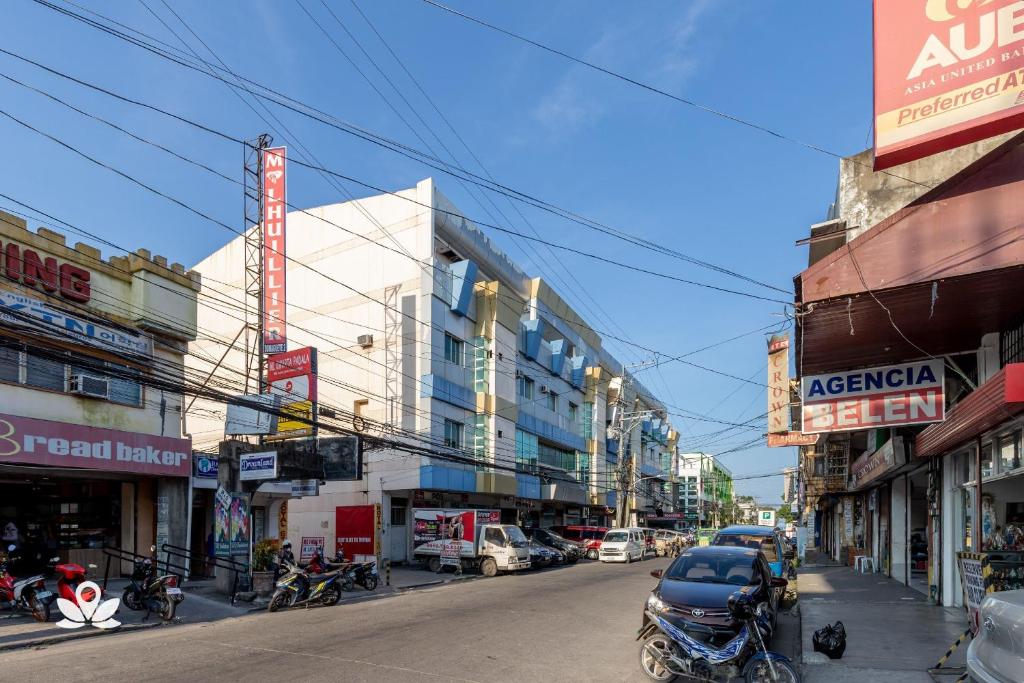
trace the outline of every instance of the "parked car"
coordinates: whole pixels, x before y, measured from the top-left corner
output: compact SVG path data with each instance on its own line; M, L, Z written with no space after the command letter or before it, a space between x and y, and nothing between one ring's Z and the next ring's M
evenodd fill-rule
M656 532L654 538L656 556L667 556L671 553L673 546L682 547L683 543L683 535L675 531L662 529Z
M647 600L646 609L661 615L694 638L717 645L726 642L738 633L743 624L732 619L728 610L728 597L739 589L754 597L757 611L774 632L779 590L786 582L774 576L763 553L755 549L723 546L699 546L686 549L665 571L657 570L650 572L659 582ZM647 626L649 618L645 611L642 625Z
M781 536L773 527L750 525L732 525L724 528L713 537L710 545L719 546L732 546L749 548L759 550L763 552L771 567L773 576L786 578L789 574L790 563L794 556L792 548L782 540Z
M557 564L564 563L564 554L560 551L542 544L534 539L530 539L528 546L530 556L531 566L537 568L542 568Z
M978 615L979 623L978 633L971 642L967 651L967 671L972 680L982 683L1007 683L1024 681L1024 649L1021 645L1021 634L1024 630L1024 589L989 594L982 601Z
M524 531L528 537L538 541L544 545L562 552L565 556L565 562L569 564L573 564L577 562L583 551L582 545L570 540L549 529L543 529L533 528Z
M566 539L579 543L582 547L583 553L588 559L595 560L599 559L599 551L602 541L609 528L605 527L580 525L564 525L562 526L552 526L551 529Z
M643 528L632 527L612 529L607 532L602 540L599 553L599 559L603 562L623 562L627 563L637 560L643 560L646 550L646 541Z

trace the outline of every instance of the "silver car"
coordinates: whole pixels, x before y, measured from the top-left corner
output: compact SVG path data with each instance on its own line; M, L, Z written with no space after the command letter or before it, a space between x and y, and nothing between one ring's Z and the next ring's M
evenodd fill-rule
M978 636L971 642L967 652L967 670L973 680L985 683L1012 683L1024 681L1024 589L990 594L982 601L979 617L980 627Z

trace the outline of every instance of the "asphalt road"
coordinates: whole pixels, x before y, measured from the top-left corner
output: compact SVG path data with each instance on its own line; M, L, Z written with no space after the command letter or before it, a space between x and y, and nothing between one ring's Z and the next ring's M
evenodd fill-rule
M643 604L655 582L648 571L668 566L668 559L651 559L629 565L582 562L575 566L451 584L353 604L252 615L202 624L180 625L78 640L42 649L0 653L0 681L185 681L232 680L288 682L293 681L642 681L634 638Z

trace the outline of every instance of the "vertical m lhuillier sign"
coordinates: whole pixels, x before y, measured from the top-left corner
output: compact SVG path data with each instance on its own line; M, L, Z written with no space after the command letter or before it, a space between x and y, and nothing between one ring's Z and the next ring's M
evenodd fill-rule
M286 325L286 147L264 149L262 169L264 193L263 216L263 294L263 354L281 353L287 351Z
M789 362L789 338L788 334L774 335L768 340L768 434L788 432L791 426L790 415Z

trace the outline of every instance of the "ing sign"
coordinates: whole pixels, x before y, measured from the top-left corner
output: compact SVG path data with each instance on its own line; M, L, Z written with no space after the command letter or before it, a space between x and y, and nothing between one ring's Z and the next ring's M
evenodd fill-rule
M287 350L286 325L286 147L264 149L262 166L264 195L262 223L263 237L263 354L281 353Z

